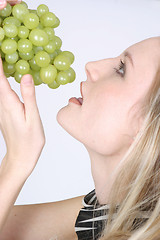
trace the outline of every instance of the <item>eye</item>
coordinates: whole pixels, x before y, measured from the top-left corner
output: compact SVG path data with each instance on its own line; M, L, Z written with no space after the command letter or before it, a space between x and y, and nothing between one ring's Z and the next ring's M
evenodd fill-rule
M126 69L126 66L124 62L122 61L124 60L120 60L119 68L117 69L118 68L113 68L117 71L115 72L117 73L122 77L124 77ZM121 73L120 70L123 70Z

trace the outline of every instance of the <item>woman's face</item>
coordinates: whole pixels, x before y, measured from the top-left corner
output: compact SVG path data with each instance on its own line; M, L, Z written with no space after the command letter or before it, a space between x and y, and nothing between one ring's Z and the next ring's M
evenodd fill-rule
M57 120L64 129L75 138L81 142L89 149L103 155L110 155L119 154L129 147L131 144L141 125L143 118L140 114L140 104L150 87L159 66L160 58L160 37L153 37L135 44L126 49L120 56L113 58L105 59L98 61L86 63L86 68L87 80L82 83L82 87L83 101L82 105L70 102L57 113ZM121 69L116 71L114 68L119 68L121 59L125 63L121 65Z

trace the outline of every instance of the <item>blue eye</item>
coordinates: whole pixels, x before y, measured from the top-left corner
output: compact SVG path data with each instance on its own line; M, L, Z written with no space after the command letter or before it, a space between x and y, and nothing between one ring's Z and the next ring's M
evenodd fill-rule
M124 77L125 73L126 67L125 63L121 60L120 61L119 68L117 69L118 68L113 68L116 70L116 74L117 73L122 77ZM122 70L123 68L123 72L120 72L120 70Z

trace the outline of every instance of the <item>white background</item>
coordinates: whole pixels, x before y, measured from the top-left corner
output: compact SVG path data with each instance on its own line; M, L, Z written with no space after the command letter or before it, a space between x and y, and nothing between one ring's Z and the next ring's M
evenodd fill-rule
M77 1L73 0L43 0L31 1L26 1L30 8L36 9L39 4L43 3L49 6L50 11L55 13L59 18L61 22L60 26L55 31L57 36L63 40L62 50L68 50L73 52L76 58L75 63L71 66L75 69L77 76L75 82L61 87L55 90L49 88L44 84L36 87L36 96L40 114L43 123L46 139L46 143L35 169L25 183L14 205L53 202L86 194L94 188L90 166L90 160L87 152L83 145L68 134L56 121L56 116L59 109L68 104L68 99L73 96L80 97L80 81L86 81L85 64L90 61L119 56L129 46L146 38L160 35L160 0L111 0L81 0ZM2 160L6 152L6 148L2 133L0 139L0 159ZM21 101L20 85L11 77L9 81L12 87L20 97Z

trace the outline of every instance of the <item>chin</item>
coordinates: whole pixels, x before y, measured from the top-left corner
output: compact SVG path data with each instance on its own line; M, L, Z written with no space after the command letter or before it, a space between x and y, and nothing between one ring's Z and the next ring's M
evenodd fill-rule
M56 118L56 119L60 126L61 125L63 128L63 123L64 119L63 114L64 116L63 112L66 110L63 110L67 107L66 106L62 108L58 111Z
M77 114L74 114L72 109L67 105L59 110L56 117L57 121L62 128L74 138L79 141L81 142L81 130L80 121L78 119Z

